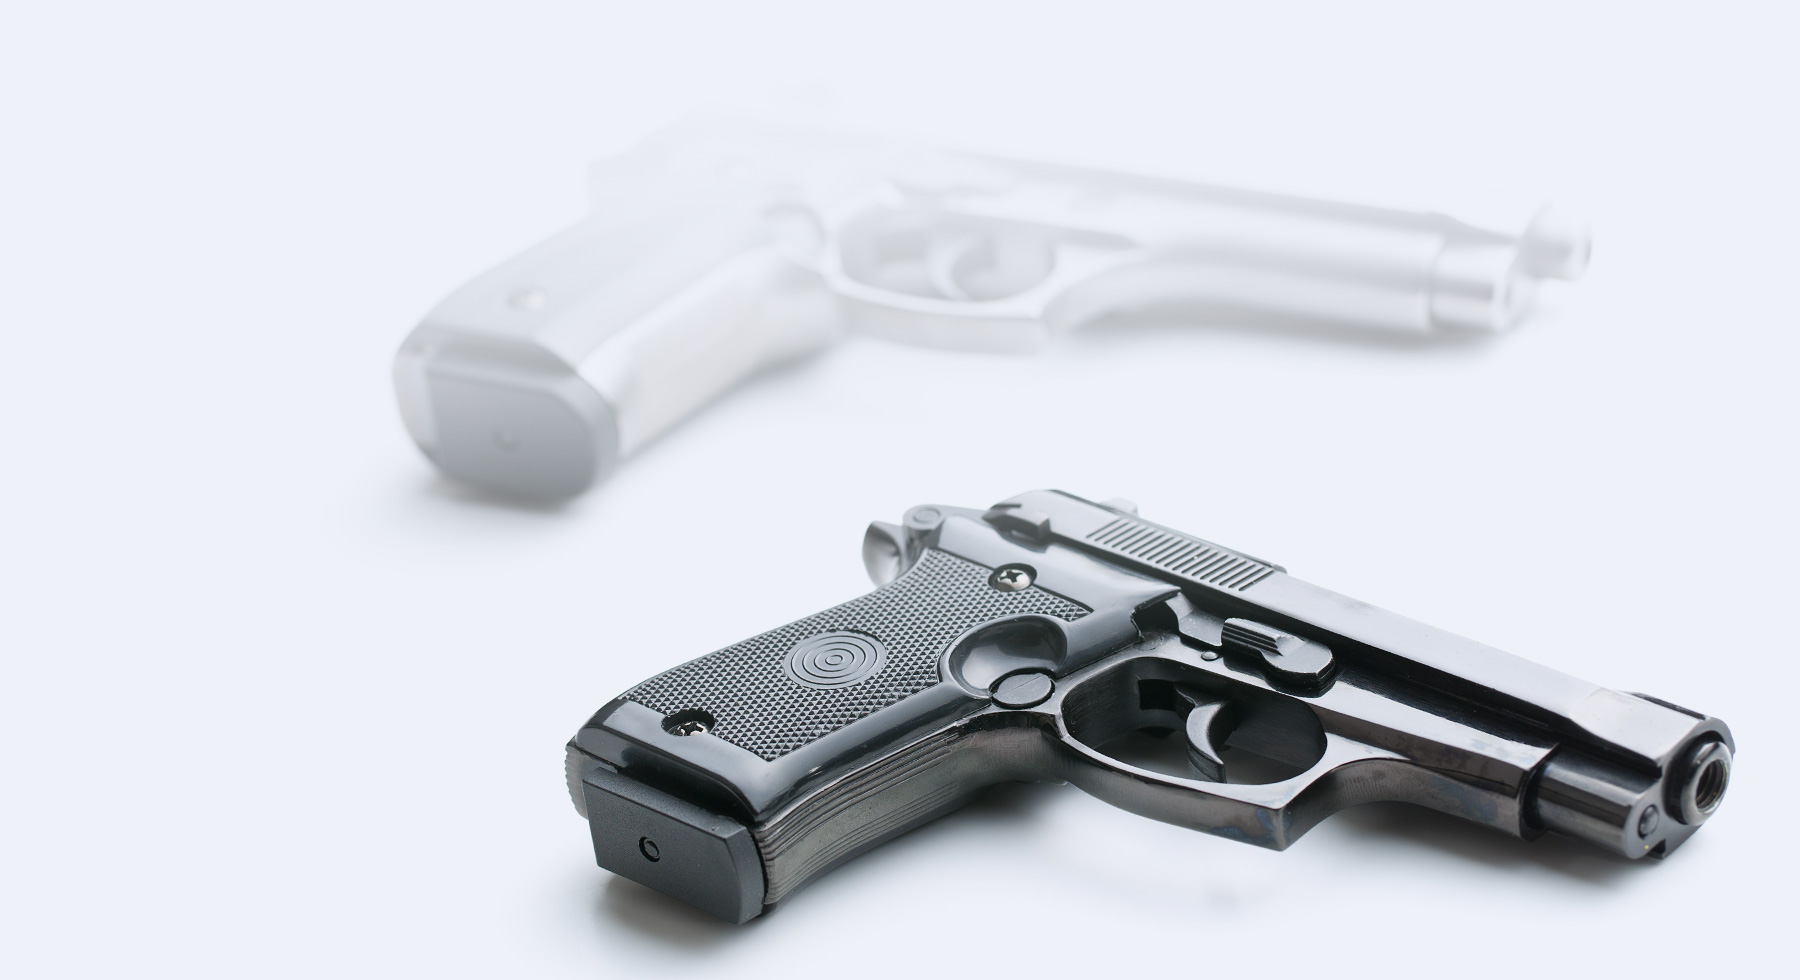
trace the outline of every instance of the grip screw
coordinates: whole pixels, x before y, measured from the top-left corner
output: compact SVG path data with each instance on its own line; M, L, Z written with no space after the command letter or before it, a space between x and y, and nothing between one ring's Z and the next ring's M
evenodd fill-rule
M687 737L706 733L712 729L716 723L714 718L705 711L697 709L688 709L666 716L661 727L673 736Z
M660 850L657 844L646 836L640 838L639 849L642 855L648 860L652 862L656 862L660 860Z
M1034 580L1033 570L1027 566L1014 564L1000 567L993 572L989 579L990 586L1002 592L1016 592L1030 587Z

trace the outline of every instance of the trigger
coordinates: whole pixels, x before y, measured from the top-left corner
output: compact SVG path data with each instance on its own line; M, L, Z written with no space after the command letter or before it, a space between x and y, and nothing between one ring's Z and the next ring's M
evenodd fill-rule
M1187 689L1178 689L1179 695L1191 705L1185 724L1188 763L1196 778L1213 782L1225 782L1225 765L1221 750L1235 723L1236 713L1230 703Z

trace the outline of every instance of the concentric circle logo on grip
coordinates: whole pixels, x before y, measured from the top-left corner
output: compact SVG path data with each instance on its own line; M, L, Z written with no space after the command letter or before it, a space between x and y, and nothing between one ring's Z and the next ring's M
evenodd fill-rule
M803 686L818 689L836 689L856 684L878 673L886 663L887 650L878 640L866 634L850 631L831 631L813 635L797 643L783 658L783 671L789 679Z

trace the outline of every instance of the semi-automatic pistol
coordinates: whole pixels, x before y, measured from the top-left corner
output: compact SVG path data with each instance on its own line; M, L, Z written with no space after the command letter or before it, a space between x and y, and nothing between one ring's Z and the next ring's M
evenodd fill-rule
M578 494L721 393L765 368L824 349L848 331L934 347L1025 352L1094 320L1150 316L1309 323L1424 337L1440 331L1497 332L1524 316L1541 281L1580 278L1590 255L1586 226L1546 209L1514 231L1487 230L1441 215L1363 207L950 151L852 135L717 123L678 127L594 168L590 217L467 283L435 307L405 340L393 366L402 419L417 444L442 472L460 481L514 495L554 500Z
M1656 698L1607 689L1300 581L1274 564L1138 518L1128 501L1095 503L1057 491L1033 491L983 510L938 506L913 507L899 525L872 523L862 549L875 592L663 672L606 704L567 745L567 781L601 866L733 922L748 921L835 865L960 806L984 787L1007 781L1067 781L1132 813L1280 850L1332 812L1366 802L1414 802L1529 840L1549 831L1579 838L1628 858L1669 854L1717 810L1729 781L1734 743L1723 721Z

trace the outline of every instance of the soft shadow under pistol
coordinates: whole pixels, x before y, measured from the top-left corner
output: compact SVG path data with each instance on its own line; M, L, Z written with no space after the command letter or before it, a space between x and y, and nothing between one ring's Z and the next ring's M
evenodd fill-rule
M1734 742L1724 722L1658 699L1612 691L1297 580L1277 566L1140 519L1127 501L1098 504L1056 491L1034 491L987 509L917 506L898 525L872 524L863 558L880 588L863 597L654 676L600 709L567 746L567 776L576 807L589 821L599 865L736 923L751 919L833 866L965 803L983 787L1007 781L1064 781L1144 816L1279 850L1334 811L1375 800L1413 802L1529 839L1554 830L1631 858L1667 855L1717 810L1729 780ZM1143 759L1119 749L1144 733L1181 750Z

